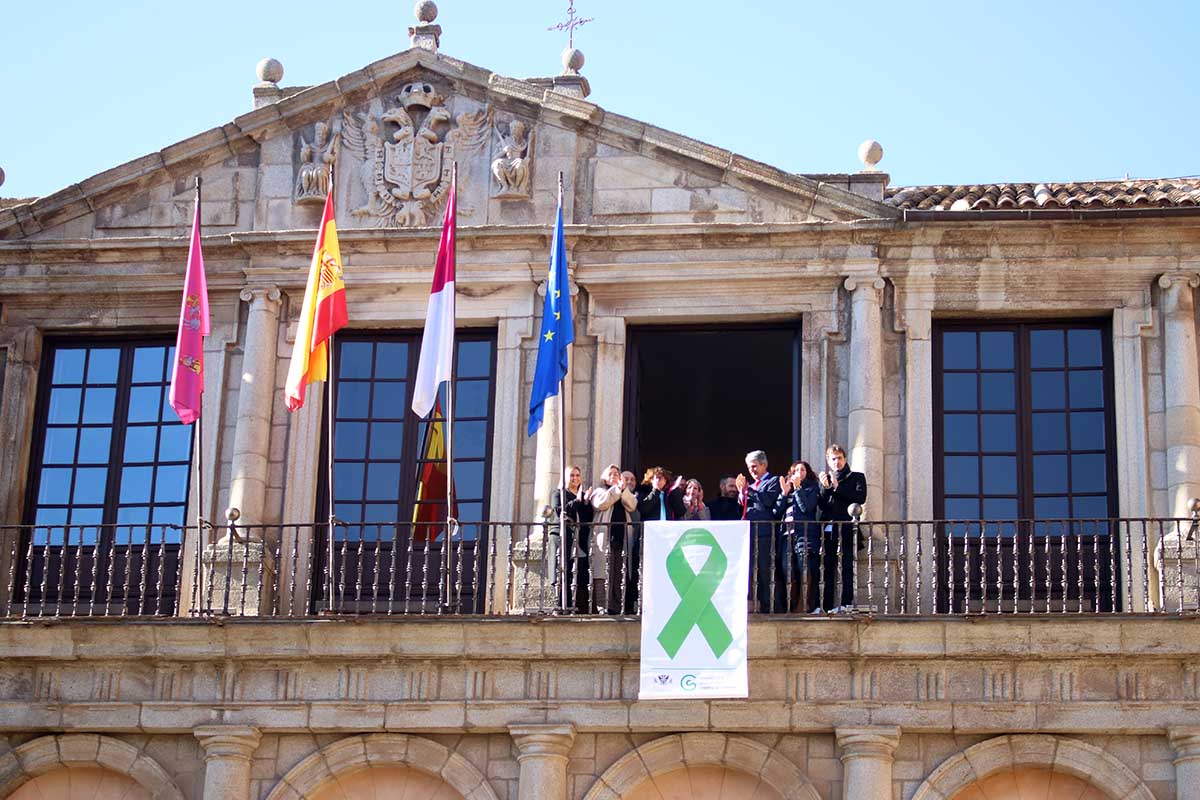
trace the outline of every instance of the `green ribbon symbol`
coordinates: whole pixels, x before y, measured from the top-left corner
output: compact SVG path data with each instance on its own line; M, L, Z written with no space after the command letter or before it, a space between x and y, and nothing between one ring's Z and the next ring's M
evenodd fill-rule
M728 559L715 537L707 529L694 528L684 532L665 559L667 573L681 600L657 638L670 658L675 657L693 627L698 627L716 658L720 658L733 642L733 636L711 600L726 573ZM698 573L694 573L683 552L684 546L702 545L710 547L709 555Z

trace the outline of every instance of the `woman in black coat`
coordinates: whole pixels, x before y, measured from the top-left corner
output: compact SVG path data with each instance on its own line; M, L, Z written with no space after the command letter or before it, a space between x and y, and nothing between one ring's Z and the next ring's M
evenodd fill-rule
M786 476L780 480L781 493L775 507L776 518L784 521L781 531L783 540L777 550L780 554L791 551L794 568L789 584L798 580L804 588L805 605L804 609L810 613L821 610L819 591L821 531L817 521L818 504L820 489L816 474L806 461L796 461L791 466Z
M563 581L556 581L560 594L559 603L564 609L586 613L590 611L589 576L589 543L592 518L591 489L583 487L580 467L573 465L567 468L565 479L566 486L555 489L551 497L553 517L548 523L550 535L559 537L559 563L557 573ZM560 520L565 520L566 531L564 536L560 524Z

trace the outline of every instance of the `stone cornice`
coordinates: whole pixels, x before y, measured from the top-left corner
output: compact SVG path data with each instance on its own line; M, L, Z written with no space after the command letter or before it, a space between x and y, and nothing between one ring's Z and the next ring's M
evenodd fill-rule
M0 621L0 664L13 659L44 661L169 659L178 662L244 659L290 661L316 659L395 661L399 659L477 659L498 661L527 659L636 658L639 648L639 623L617 619L522 618L509 616L459 622L428 617L325 620L251 619L177 619L146 621L119 619ZM1142 660L1200 658L1200 618L1112 614L1103 616L1014 618L998 616L966 619L926 617L896 620L751 621L750 658L885 658L912 661L949 658L971 660L1018 657L1068 660L1134 656Z
M245 725L272 731L350 732L397 730L502 732L529 723L563 723L582 731L710 730L819 731L902 725L906 731L1006 732L1011 731L1160 733L1169 727L1192 725L1200 713L1200 639L1195 618L1115 617L1109 618L753 621L750 630L750 699L646 703L637 701L638 622L625 620L426 620L9 622L0 624L0 731L86 729L101 731L185 732L202 725Z

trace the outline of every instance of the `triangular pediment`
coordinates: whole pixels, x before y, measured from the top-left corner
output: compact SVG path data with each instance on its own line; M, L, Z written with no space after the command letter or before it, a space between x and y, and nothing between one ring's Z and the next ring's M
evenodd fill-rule
M316 226L326 184L326 164L336 164L338 226L346 228L418 227L438 224L448 190L451 165L459 166L459 225L520 225L550 222L557 199L558 172L565 174L567 220L579 224L789 223L895 217L896 210L833 181L788 173L711 145L613 113L553 86L553 81L510 79L445 55L413 48L330 82L288 93L228 123L29 203L0 211L0 239L178 235L189 223L193 176L203 176L204 222L207 232L302 229Z

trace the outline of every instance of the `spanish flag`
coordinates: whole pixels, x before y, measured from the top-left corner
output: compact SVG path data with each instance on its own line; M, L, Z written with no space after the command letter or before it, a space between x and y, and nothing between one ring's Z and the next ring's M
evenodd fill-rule
M327 197L310 268L285 390L286 403L291 412L300 409L304 405L306 385L311 382L327 380L328 365L327 340L348 322L342 264L336 228L331 187Z
M419 543L437 541L447 521L446 502L449 495L446 462L445 422L439 400L435 399L433 413L427 423L421 449L422 463L420 467L413 514L413 526L412 542ZM457 517L457 508L451 508L449 517Z

